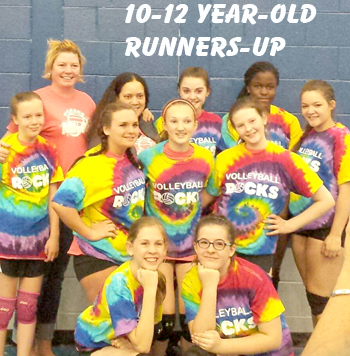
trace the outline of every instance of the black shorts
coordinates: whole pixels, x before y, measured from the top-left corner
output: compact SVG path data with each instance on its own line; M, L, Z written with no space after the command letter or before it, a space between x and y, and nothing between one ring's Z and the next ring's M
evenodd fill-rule
M261 268L267 273L269 273L272 267L273 263L273 255L249 255L243 254L236 252L236 255L248 261L257 265Z
M22 278L25 277L29 278L38 277L44 274L46 266L46 263L42 260L14 260L0 259L0 269L2 273L10 277Z
M117 264L110 261L104 260L99 259L91 256L85 255L78 256L73 256L73 263L76 276L79 281L88 276L111 267L118 267Z
M304 230L296 232L294 234L303 236L319 240L324 241L325 239L329 234L331 230L331 228L320 228L322 229L310 230ZM344 227L341 238L341 245L343 248L345 243L346 231Z

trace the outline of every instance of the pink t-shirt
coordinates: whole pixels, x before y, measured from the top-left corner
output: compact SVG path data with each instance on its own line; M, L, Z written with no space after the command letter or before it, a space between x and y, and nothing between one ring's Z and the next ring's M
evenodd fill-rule
M88 123L95 109L96 105L89 95L79 90L74 90L74 94L69 98L62 97L53 90L52 86L46 86L35 91L41 98L44 104L45 123L40 135L57 146L59 162L65 175L76 159L84 154L87 149L85 138ZM11 121L7 127L10 132L16 132L18 127Z
M144 150L150 147L151 147L155 146L156 142L152 139L144 134L140 128L139 132L140 134L137 140L134 145L135 149L136 149L137 155Z

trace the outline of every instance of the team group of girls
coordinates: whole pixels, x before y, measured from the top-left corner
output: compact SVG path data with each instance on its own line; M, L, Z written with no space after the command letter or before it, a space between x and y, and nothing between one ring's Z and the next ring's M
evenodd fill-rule
M73 87L81 79L85 59L72 41L50 41L45 66L45 76L52 84L33 93L18 93L11 101L11 122L0 147L0 210L0 284L5 287L0 290L0 356L4 355L7 326L16 308L18 335L18 355L51 355L52 326L56 316L61 286L69 255L73 255L75 273L92 305L79 316L75 333L77 350L95 355L140 355L145 354L164 355L170 338L174 331L177 298L182 334L181 346L186 355L294 355L291 336L283 317L284 308L268 274L278 281L278 272L288 235L292 234L292 247L296 263L306 288L307 296L315 322L320 316L333 289L342 264L342 250L350 207L348 196L350 176L350 134L347 128L333 119L336 103L332 87L324 81L314 80L306 83L301 90L301 112L308 124L303 133L296 117L272 104L279 81L278 70L270 62L256 62L245 73L243 90L223 119L202 109L211 89L208 74L203 68L191 67L184 70L179 79L178 88L179 97L165 104L161 117L155 121L147 107L149 92L145 79L134 73L122 73L111 82L96 107L88 96ZM48 321L41 321L40 316L52 304L53 314Z

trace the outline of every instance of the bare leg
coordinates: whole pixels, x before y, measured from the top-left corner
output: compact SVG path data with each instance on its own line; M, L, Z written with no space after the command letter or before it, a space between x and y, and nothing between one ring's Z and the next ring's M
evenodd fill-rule
M0 287L1 285L0 293L0 297L7 298L11 298L11 299L16 297L16 292L18 280L18 278L5 275L2 273L0 273ZM7 333L7 329L3 330L0 330L0 356L4 356L5 350L6 339Z
M110 267L101 271L92 274L83 278L80 282L85 292L90 303L93 304L97 295L102 288L106 279L117 267L117 266L113 267Z
M72 242L73 235L71 230L60 221L59 252L59 254L55 260L47 264L38 304L36 335L36 347L38 352L38 356L54 356L51 348L51 344L53 337L56 320L60 302L62 286L64 278L64 274L68 265L70 257L67 252Z
M17 356L28 356L32 350L34 339L35 332L36 322L29 324L25 324L18 322L18 331ZM29 278L25 277L20 279L19 290L30 293L40 293L42 283L43 279L43 275L38 277Z
M192 263L185 263L181 264L177 264L176 267L176 272L178 291L179 314L185 314L185 306L183 301L181 297L181 285L184 278L186 274L190 269L192 265ZM182 352L184 352L192 346L193 346L193 344L185 339L185 338L181 337L181 342L180 340Z
M305 287L306 287L307 263L306 259L307 259L306 253L307 243L308 238L304 236L298 235L292 235L292 249L295 262Z
M112 346L108 346L92 353L91 356L135 356L139 354L138 352L132 349L118 349Z
M166 296L163 303L163 314L171 314L169 315L175 314L175 302L174 279L174 269L173 264L169 263L162 263L159 268L159 271L163 273L166 279ZM154 345L153 345L151 354L155 356L164 356L168 345L168 340L164 341L155 341Z
M290 235L280 235L277 241L277 244L275 253L273 256L272 276L272 280L274 285L277 291L280 278L280 271L284 256L287 248Z
M38 339L36 339L33 351L31 356L37 356L35 355L42 356L55 356L53 352L52 351L52 340Z
M273 256L273 263L272 268L268 274L269 274L276 289L277 291L280 278L280 270L286 250L290 236L291 235L280 235L277 241L276 250ZM283 209L280 215L282 218L287 219L288 218L288 214L289 198L288 200L285 204Z
M335 285L343 264L344 256L344 251L338 257L330 258L324 256L321 252L321 248L323 244L323 241L311 238L307 238L306 253L307 260L306 267L307 272L306 281L306 287L308 291L317 295L325 297L329 297ZM315 324L321 316L321 313L314 318Z

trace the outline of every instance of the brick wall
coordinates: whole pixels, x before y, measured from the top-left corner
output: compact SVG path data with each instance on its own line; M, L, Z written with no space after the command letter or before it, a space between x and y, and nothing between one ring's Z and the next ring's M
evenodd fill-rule
M270 60L279 68L281 79L275 103L291 112L299 115L299 90L306 79L327 79L336 89L338 119L350 126L350 67L349 63L350 45L350 0L325 0L293 1L299 11L304 3L313 4L317 9L317 17L309 24L291 24L286 21L276 25L269 20L259 21L254 26L250 24L214 24L207 20L202 24L197 23L198 14L197 3L207 4L216 3L231 5L232 1L224 0L182 1L190 7L184 24L165 24L158 19L143 24L135 23L125 24L126 8L131 2L137 6L148 2L156 14L165 14L164 8L171 2L163 0L0 0L0 115L0 135L4 133L9 117L9 100L15 92L35 89L48 84L42 77L47 38L70 38L78 43L87 59L85 70L86 83L78 86L98 101L107 85L114 76L124 71L134 71L144 76L150 88L150 109L158 114L166 101L176 96L176 82L180 71L189 65L202 66L208 70L212 81L212 94L206 104L206 109L222 114L227 111L242 86L242 77L246 69L256 60ZM242 37L241 47L251 48L256 36L283 37L286 41L286 48L273 57L266 54L258 58L251 53L241 53L233 57L151 56L125 57L126 38L130 36L136 36L143 40L146 36L155 37L223 37L227 39L238 36ZM304 299L304 292L289 252L283 272L284 281L281 287L281 294L287 306L287 312L293 331L306 331L311 329L307 306ZM71 270L65 284L58 325L60 329L73 328L75 315L82 309L81 298L74 298L78 292L74 274ZM259 14L269 14L274 5L281 2L270 0L252 0L248 3L258 6ZM283 1L288 7L291 2ZM182 2L173 0L175 5ZM71 300L77 300L76 306Z

